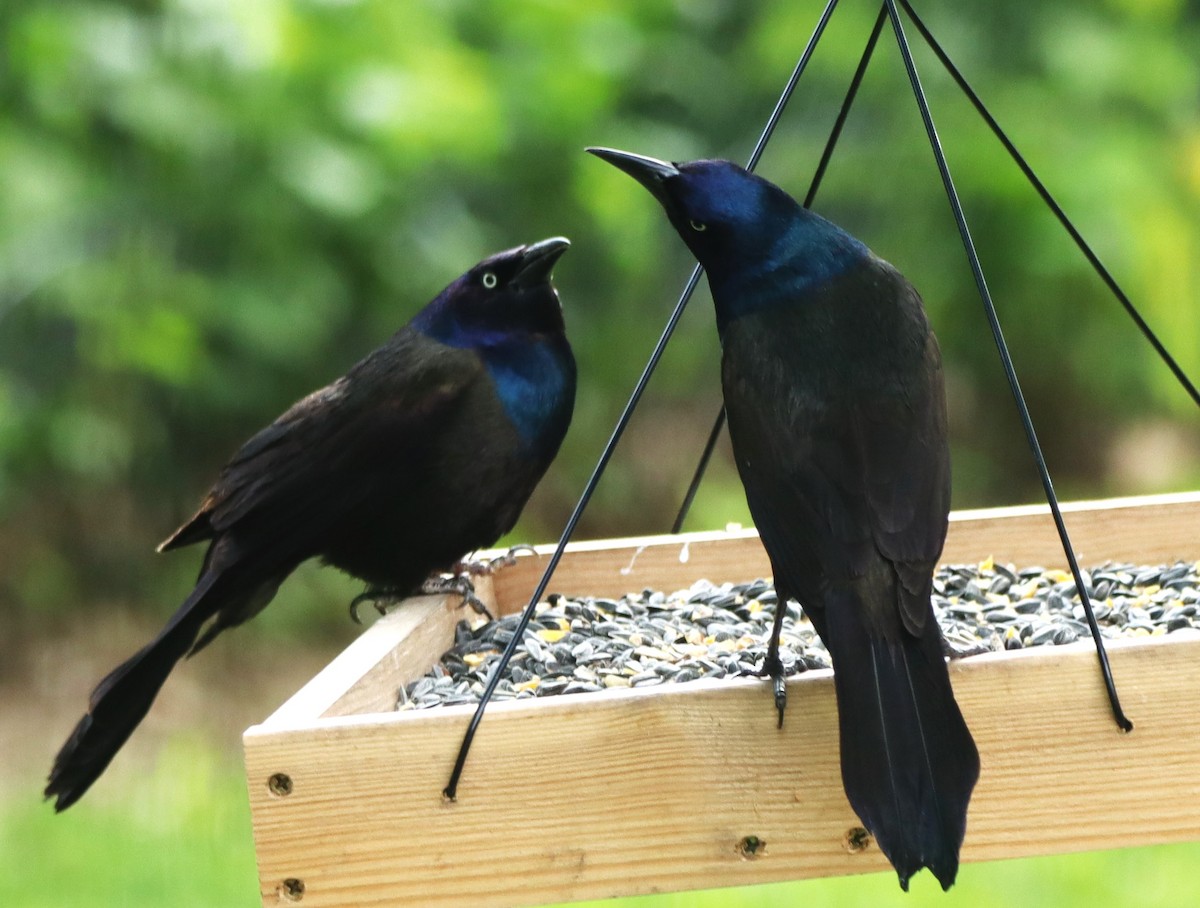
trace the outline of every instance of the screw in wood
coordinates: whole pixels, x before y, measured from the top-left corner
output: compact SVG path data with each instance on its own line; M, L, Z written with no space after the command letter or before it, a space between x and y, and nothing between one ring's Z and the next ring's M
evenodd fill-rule
M863 852L869 847L872 841L872 836L864 827L851 827L845 834L843 838L843 846L847 852L854 854Z
M282 881L281 887L281 891L284 898L290 901L299 901L303 898L305 891L305 885L302 880L295 878L287 878Z
M765 853L766 847L766 842L754 835L747 835L740 840L736 846L736 850L741 857L746 860L751 860L756 858Z
M270 792L277 797L285 797L291 794L293 790L293 782L290 776L284 773L275 773L269 777L267 784Z

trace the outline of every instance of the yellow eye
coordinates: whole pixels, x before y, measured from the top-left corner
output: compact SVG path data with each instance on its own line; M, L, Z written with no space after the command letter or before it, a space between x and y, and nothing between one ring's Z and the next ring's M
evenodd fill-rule
M702 232L706 230L708 226L704 223L693 219L689 221L691 228L697 232Z
M482 277L482 283L485 288L489 289L493 289L498 285L498 280L495 274L491 272L485 272Z

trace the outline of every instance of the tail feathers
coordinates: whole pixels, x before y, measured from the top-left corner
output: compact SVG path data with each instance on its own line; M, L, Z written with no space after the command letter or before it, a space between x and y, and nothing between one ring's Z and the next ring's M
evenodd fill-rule
M927 866L946 890L953 884L957 873L959 851L965 834L967 806L979 773L979 754L953 695L935 621L931 617L921 638L902 631L892 640L872 636L850 609L828 610L832 625L835 610L843 613L830 635L839 710L843 783L849 801L899 875L901 887L907 890L910 875Z
M91 694L88 712L83 716L56 757L44 793L46 798L56 798L55 809L61 812L76 802L100 776L146 714L176 662L190 651L204 620L215 611L203 605L211 589L213 578L210 574L197 587L160 633L148 644L106 676Z

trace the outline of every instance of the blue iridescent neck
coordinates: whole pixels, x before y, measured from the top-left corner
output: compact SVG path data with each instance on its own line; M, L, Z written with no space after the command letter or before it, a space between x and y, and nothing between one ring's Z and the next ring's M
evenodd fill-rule
M787 221L786 228L765 236L758 232L740 234L737 241L705 263L714 299L719 330L737 317L777 306L802 304L805 295L855 267L871 255L869 248L836 225L805 209L799 209Z
M484 363L494 383L497 395L509 419L524 442L535 451L541 449L548 438L560 438L569 420L574 398L575 366L573 358L564 341L550 338L539 338L517 343L502 344L480 350Z

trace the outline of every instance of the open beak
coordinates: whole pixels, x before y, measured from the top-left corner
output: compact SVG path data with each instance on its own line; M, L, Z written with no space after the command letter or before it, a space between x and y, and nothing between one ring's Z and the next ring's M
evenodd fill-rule
M526 246L523 251L521 265L513 280L516 285L523 288L530 288L549 281L554 265L570 246L569 240L564 237L554 237Z
M614 149L601 147L588 147L586 151L606 161L634 178L655 196L661 202L665 202L664 182L670 179L679 176L680 172L674 164L650 157Z

